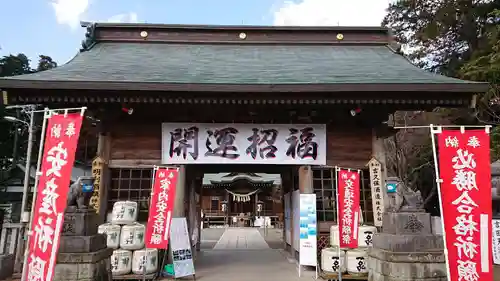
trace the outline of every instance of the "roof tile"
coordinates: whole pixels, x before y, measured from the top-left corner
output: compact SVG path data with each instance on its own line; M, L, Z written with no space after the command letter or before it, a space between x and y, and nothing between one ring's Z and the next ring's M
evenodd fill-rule
M339 45L335 46L315 45L234 45L121 43L99 43L90 50L79 54L68 63L51 70L32 74L12 77L7 79L26 80L66 81L127 82L193 83L234 84L307 84L364 83L418 83L429 84L450 83L454 84L470 82L431 73L414 66L402 56L395 53L388 46L353 46Z

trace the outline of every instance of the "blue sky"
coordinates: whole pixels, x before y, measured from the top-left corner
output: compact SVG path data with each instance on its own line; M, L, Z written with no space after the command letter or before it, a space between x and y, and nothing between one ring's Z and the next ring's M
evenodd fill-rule
M0 56L11 54L24 53L35 62L39 54L49 55L60 64L65 63L77 53L85 31L79 25L79 20L98 22L137 22L179 24L275 25L347 25L368 26L379 25L390 0L226 0L23 0L19 1L5 0L0 2L0 10L13 12L2 12L0 19Z

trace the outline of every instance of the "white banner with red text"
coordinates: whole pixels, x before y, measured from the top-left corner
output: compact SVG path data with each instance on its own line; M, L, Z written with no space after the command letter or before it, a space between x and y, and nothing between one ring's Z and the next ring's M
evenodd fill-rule
M36 190L37 194L31 227L33 233L29 240L27 261L26 280L36 280L51 281L54 273L61 234L69 189L71 175L83 117L81 112L54 115L51 111L47 117L47 128L45 136L44 147L41 165L41 173Z
M152 189L149 214L146 230L146 235L145 242L146 248L167 249L171 222L178 175L179 171L178 168L172 168L156 167Z
M478 130L462 130L443 130L432 133L437 133L440 188L443 220L446 238L445 245L447 249L447 257L449 265L449 281L493 281L492 268L492 206L490 156L490 139L488 131L484 129Z
M337 202L339 233L339 242L340 248L358 248L358 235L360 211L360 174L358 170L354 170L338 168L337 186L338 190L338 198Z

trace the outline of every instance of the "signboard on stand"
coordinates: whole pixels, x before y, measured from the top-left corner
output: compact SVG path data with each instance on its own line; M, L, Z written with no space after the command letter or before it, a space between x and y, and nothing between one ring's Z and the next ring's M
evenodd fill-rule
M92 192L89 205L95 210L98 215L100 211L100 189L102 178L104 166L104 161L101 157L97 156L92 162L92 175L94 178L93 185L89 186L84 186L84 192Z
M492 247L493 259L493 263L497 265L500 265L500 219L493 219L492 222L492 227L493 231L492 236Z
M382 166L380 162L376 158L372 158L368 163L370 178L372 201L374 221L374 225L378 227L382 226L384 207L384 196L382 188L383 181L382 180Z
M299 261L299 265L312 266L317 266L317 225L316 202L316 194L300 194L300 200L299 207L300 205L299 218L299 236L300 240Z
M170 242L171 252L173 264L174 278L178 278L195 275L195 271L194 267L192 250L187 223L186 217L180 217L178 218L172 218L170 232Z

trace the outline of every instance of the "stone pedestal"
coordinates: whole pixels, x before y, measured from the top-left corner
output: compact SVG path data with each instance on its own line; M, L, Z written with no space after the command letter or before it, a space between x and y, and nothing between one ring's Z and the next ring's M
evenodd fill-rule
M383 229L381 233L374 234L373 239L373 246L368 252L369 260L369 281L446 281L446 271L443 240L442 236L434 235L432 233L430 214L426 213L422 210L409 210L407 211L394 211L385 213L383 219Z
M60 244L59 252L53 281L65 281L69 280L82 281L112 281L110 257L112 254L113 250L106 247L106 234L97 234L97 229L99 220L99 216L93 211L85 209L84 210L73 207L68 207L65 214L65 219Z
M3 280L8 278L12 276L13 275L14 267L15 256L12 254L4 254L0 255L0 280Z

